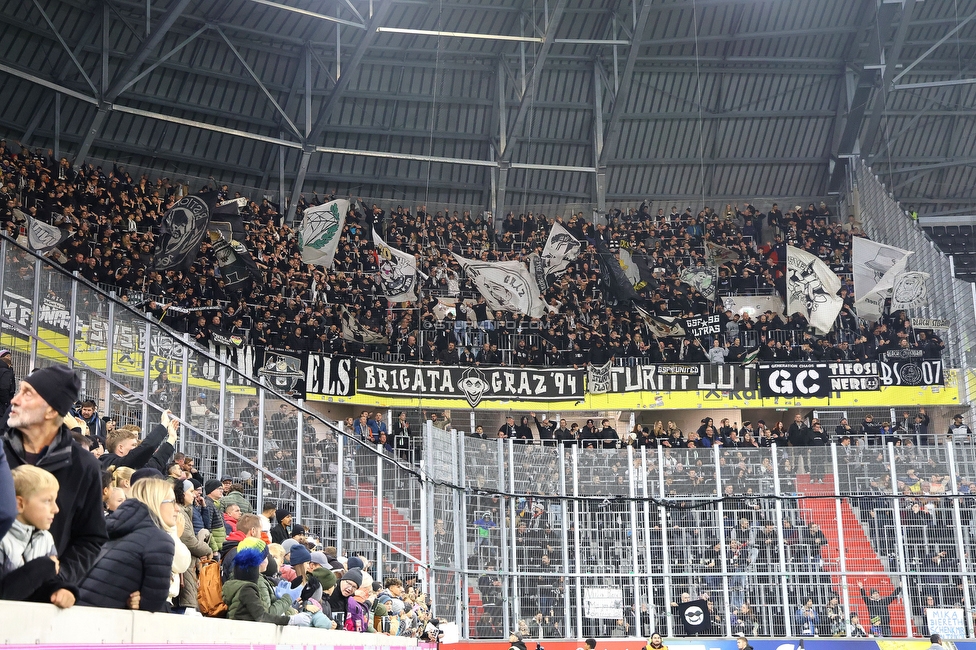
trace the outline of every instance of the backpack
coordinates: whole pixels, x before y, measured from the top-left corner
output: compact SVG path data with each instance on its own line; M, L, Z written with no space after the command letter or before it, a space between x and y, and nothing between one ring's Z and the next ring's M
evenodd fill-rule
M227 604L223 601L222 592L223 585L220 570L220 564L213 560L201 560L198 576L198 606L201 614L208 617L225 617L228 610Z

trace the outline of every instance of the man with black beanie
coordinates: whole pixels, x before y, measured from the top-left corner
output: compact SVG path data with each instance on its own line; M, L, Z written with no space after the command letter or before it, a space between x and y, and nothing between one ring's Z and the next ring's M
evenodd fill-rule
M71 432L64 424L64 417L78 397L81 382L74 371L61 364L38 369L23 379L11 403L11 409L7 421L0 424L0 431L10 469L27 464L47 470L57 478L59 485L57 504L59 509L50 529L56 543L60 562L60 576L67 584L76 584L86 576L107 536L102 510L101 475L99 464L92 454L73 442Z

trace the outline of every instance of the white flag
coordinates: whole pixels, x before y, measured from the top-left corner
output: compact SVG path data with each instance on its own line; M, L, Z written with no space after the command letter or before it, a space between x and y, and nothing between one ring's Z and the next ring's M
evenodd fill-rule
M63 241L70 236L70 232L64 231L57 227L43 222L30 216L26 213L22 213L27 220L28 226L27 230L29 247L39 253L44 254L56 247Z
M535 281L522 263L516 261L498 262L485 262L463 258L456 254L452 254L475 286L484 297L493 311L499 310L525 314L534 318L540 318L546 311L546 305L541 298Z
M891 299L891 312L921 306L925 301L927 294L927 281L930 274L922 272L906 272L898 275L894 282Z
M387 245L374 230L372 234L374 243L378 256L378 264L377 281L389 302L394 303L411 302L417 300L416 290L417 264L414 256Z
M609 392L611 388L611 369L613 361L612 359L601 366L597 366L591 363L587 365L587 393L594 394L601 394Z
M750 318L755 319L762 315L767 311L771 311L775 314L784 315L784 306L782 298L778 296L726 296L722 298L725 309L740 315L749 314Z
M658 316L638 305L635 305L635 309L647 325L655 337L662 338L684 336L686 332L682 325L682 321L676 318L667 316Z
M843 306L843 299L836 295L841 286L841 281L824 262L814 255L788 245L787 250L787 310L790 315L798 312L807 318L810 324L820 333L827 333L834 326L836 318Z
M619 249L619 263L631 285L637 285L640 281L640 274L639 269L635 263L629 250L622 245Z
M852 254L855 294L856 299L855 306L859 317L872 322L878 320L883 314L885 300L890 296L896 277L905 270L908 258L913 252L872 241L862 237L855 237L852 246Z
M545 276L554 275L558 276L565 272L568 265L579 256L582 244L565 227L558 223L554 223L542 253L543 267Z
M306 209L303 221L299 229L299 245L302 251L302 258L305 263L319 265L328 268L332 265L337 247L343 230L345 217L350 205L349 200L340 199Z
M861 237L854 237L852 245L852 255L855 295L859 297L867 295L890 269L899 261L912 253L906 250L883 244Z
M352 313L342 305L338 306L341 323L341 336L345 340L367 344L385 345L389 343L388 338L379 333L360 324Z
M740 260L738 252L732 249L707 241L705 243L705 254L706 264L710 266L720 266L728 262Z

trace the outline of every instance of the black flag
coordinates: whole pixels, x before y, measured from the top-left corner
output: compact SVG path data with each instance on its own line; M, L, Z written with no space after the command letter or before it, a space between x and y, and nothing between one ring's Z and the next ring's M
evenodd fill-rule
M195 260L203 238L206 233L211 213L214 209L218 192L212 191L196 195L186 196L166 212L160 225L160 238L153 262L153 268L157 270L188 270Z
M263 276L250 254L242 244L234 239L228 240L219 232L211 229L210 236L214 253L220 266L222 275L226 283L226 289L236 293L241 293L247 290L249 285L248 280L252 280L254 287L260 287L263 283Z
M706 631L711 627L710 614L707 601L702 599L679 604L677 609L678 617L684 625L685 632L689 635L701 633Z
M611 251L601 235L597 234L595 238L595 246L599 259L601 279L607 284L610 291L620 303L641 299L635 290L633 284L626 275L618 260Z

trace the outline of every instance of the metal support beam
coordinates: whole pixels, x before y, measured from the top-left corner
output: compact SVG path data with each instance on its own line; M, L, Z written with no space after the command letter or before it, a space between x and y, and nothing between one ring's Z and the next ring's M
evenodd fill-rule
M566 8L566 0L557 0L551 11L546 28L545 39L540 47L530 74L529 82L521 98L519 107L511 127L508 132L508 140L505 148L500 152L501 160L506 161L511 161L513 152L529 108L537 92L543 67L554 42L556 32Z
M270 0L250 0L251 2L295 13L309 17L332 22L362 29L366 29L366 25L362 22L359 23L320 13L284 4ZM347 2L352 10L362 21L362 17L352 4Z
M838 161L860 152L858 135L859 136L867 107L870 103L876 89L877 71L874 66L882 60L881 36L890 30L897 12L897 6L889 3L883 3L878 7L876 0L863 0L861 9L862 27L867 29L868 35L866 41L868 45L863 58L856 66L859 75L857 85L847 107L838 106L838 111L843 111L846 107L846 117L837 148L834 153ZM845 177L846 164L836 164L830 177L828 191L839 191Z
M240 63L269 100L285 122L299 139L304 139L304 136L260 79L244 58L230 40L219 27L215 28L217 32L231 50Z
M620 117L625 113L632 85L632 78L644 34L653 4L652 0L642 0L636 24L634 28L632 42L624 67L623 74L620 80L619 86L614 98L609 121L606 127L606 145L602 148L597 165L605 167L609 154L617 149L620 137Z
M496 76L496 90L497 94L496 117L498 125L498 137L497 148L493 147L496 161L501 162L500 153L507 148L507 126L508 120L506 98L506 78L508 70L502 58L498 63L498 72ZM500 169L497 174L492 175L493 186L492 206L495 219L504 218L505 196L507 185L507 166L504 172Z
M366 32L360 40L343 75L337 70L337 82L333 88L332 93L320 108L318 116L305 141L311 143L316 141L320 132L341 99L349 83L350 73L356 70L376 36L376 28L380 27L392 9L394 2L383 2L371 17L367 25ZM302 191L312 153L322 149L305 145L297 173L292 193L292 199L286 215L286 222L293 222L296 214L297 203ZM338 24L337 27L337 58L339 53L338 48Z
M119 72L105 97L107 101L112 102L121 94L126 85L137 73L140 67L150 55L158 46L192 0L175 0L174 4L166 12L153 32L133 55L126 66Z
M603 116L603 80L604 76L601 64L596 59L593 64L593 103L594 107L593 120L593 159L596 165L596 171L594 175L593 201L598 212L602 214L606 214L606 165L599 165L604 147Z
M862 155L870 164L873 160L879 130L886 106L886 94L896 71L896 66L900 58L910 24L911 18L917 6L922 0L906 0L903 5L901 17L891 47L885 50L884 65L882 71L881 90L880 94L876 92L871 116L861 142L861 149Z
M42 16L47 24L74 64L94 94L98 94L98 90L67 43L61 35L59 31L41 6L38 0L32 0L35 7Z
M933 52L974 19L976 19L976 11L964 19L915 60L906 66L896 75L891 79L892 89L895 89L896 84L902 77L906 75Z

